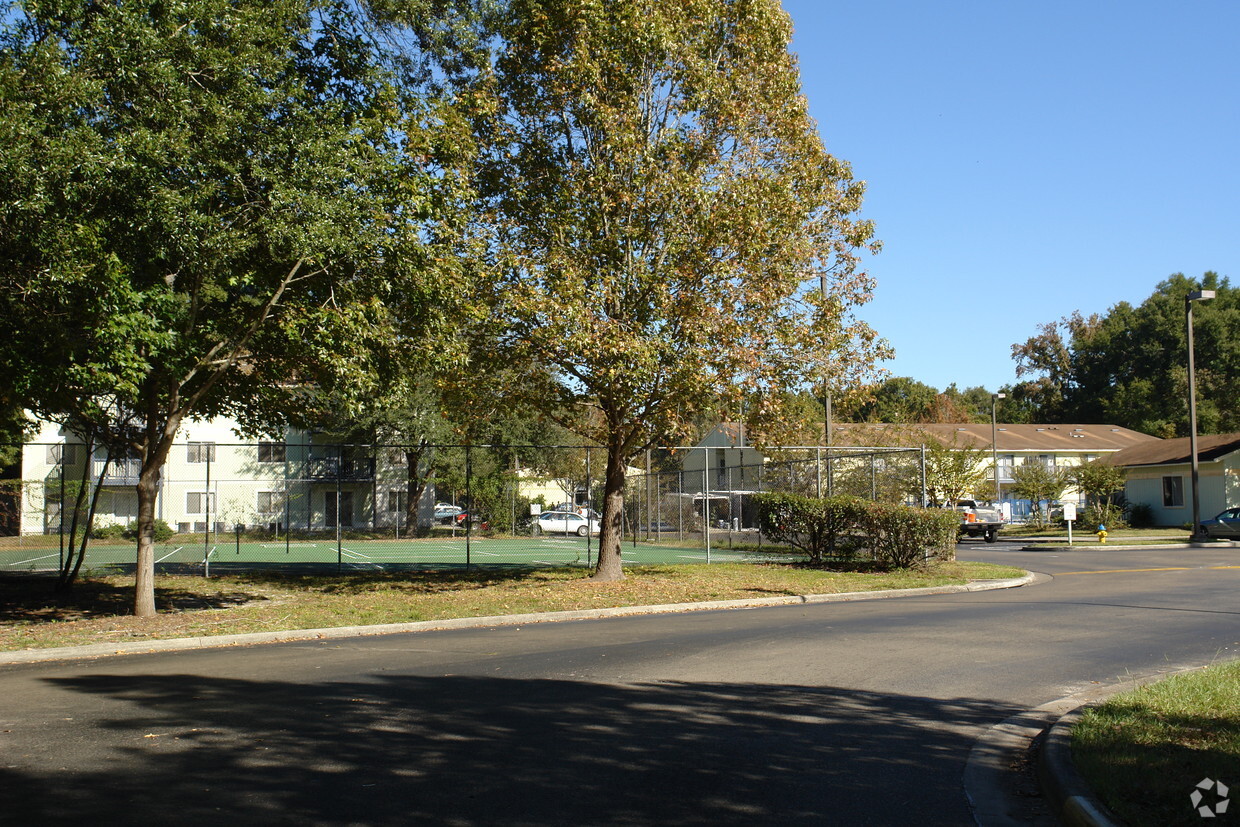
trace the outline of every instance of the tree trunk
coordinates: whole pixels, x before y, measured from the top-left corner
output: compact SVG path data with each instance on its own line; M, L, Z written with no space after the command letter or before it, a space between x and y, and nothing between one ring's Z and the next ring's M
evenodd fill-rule
M134 615L138 617L149 617L157 615L154 597L154 530L155 510L161 464L148 463L143 466L136 489L138 501L138 523Z
M406 521L408 533L415 534L421 528L418 524L420 501L433 474L431 470L424 479L421 475L420 470L423 455L427 447L427 442L423 439L416 450L409 450L405 451L407 484Z
M601 532L599 542L598 562L592 579L600 581L616 581L624 579L621 555L624 497L626 478L626 459L618 446L609 446L605 482Z
M183 417L179 413L175 413L161 423L156 422L153 414L148 418L145 441L142 447L142 464L136 489L138 501L137 551L135 577L134 615L138 617L150 617L156 615L154 595L154 530L155 512L160 477Z

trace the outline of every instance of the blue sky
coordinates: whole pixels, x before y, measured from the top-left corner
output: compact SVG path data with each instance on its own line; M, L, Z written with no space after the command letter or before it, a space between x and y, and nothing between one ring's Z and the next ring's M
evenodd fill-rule
M828 150L851 163L856 177L868 182L864 216L874 220L885 249L865 264L878 281L875 299L857 313L895 346L896 356L886 369L937 387L982 385L993 391L1016 378L1010 346L1035 334L1037 326L1073 312L1102 313L1121 300L1139 304L1172 272L1197 277L1211 269L1240 284L1240 1L1190 0L1183 3L1106 0L1015 2L1011 0L783 0L795 26L793 48L799 58L804 90Z

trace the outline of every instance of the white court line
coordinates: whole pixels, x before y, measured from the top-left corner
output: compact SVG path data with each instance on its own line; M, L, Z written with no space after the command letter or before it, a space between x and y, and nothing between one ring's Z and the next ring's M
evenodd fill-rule
M159 558L154 561L156 563L161 562L174 555L178 552L185 548L183 546L175 549L163 557ZM212 547L211 552L207 553L209 554L214 552L216 547Z
M155 563L161 562L169 557L173 556L184 548L183 545L182 547L178 547L168 554L154 561ZM215 548L214 546L211 551L214 552Z
M341 550L343 554L351 555L360 560L369 560L374 559L363 553L353 551L350 549L341 547Z
M34 558L30 558L30 559L7 564L5 565L15 566L30 562L33 562L54 557L59 557L59 551L55 554L49 554Z

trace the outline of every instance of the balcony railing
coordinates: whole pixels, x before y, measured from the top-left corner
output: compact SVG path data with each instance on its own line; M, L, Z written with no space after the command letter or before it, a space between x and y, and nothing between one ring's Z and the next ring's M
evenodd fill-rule
M333 482L337 480L348 482L364 482L373 480L375 476L375 458L343 458L329 457L327 458L311 458L305 463L304 478L313 481Z
M114 459L108 464L104 459L92 458L91 465L91 477L92 483L111 486L132 486L138 483L141 467L141 460L134 458L118 460ZM107 465L105 477L104 472L105 464Z

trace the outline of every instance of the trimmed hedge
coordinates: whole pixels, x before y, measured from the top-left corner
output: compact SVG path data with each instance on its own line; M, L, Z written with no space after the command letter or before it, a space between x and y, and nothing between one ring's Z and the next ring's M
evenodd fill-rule
M850 557L856 552L856 540L851 535L860 518L863 501L856 498L844 496L817 498L781 493L764 493L754 496L754 502L757 507L759 527L764 536L779 544L788 545L805 553L811 563L818 564L828 557Z
M759 526L765 537L776 543L787 545L804 553L811 564L820 564L826 559L849 559L867 549L874 561L891 568L909 568L922 565L928 557L953 559L959 519L957 512L880 503L847 496L815 498L789 494L765 493L754 496Z

